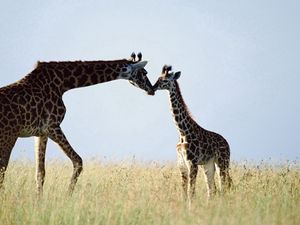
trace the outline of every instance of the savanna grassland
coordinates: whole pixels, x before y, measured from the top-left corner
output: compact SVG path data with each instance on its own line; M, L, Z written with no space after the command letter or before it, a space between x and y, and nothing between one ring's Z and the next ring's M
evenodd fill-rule
M67 194L67 189L72 170L71 163L57 162L47 162L46 177L43 197L38 201L35 191L35 183L34 178L35 168L33 162L16 161L10 163L5 180L5 189L0 192L0 225L61 224L79 225L92 224L168 224L172 225L197 224L290 224L300 224L300 171L298 162L289 162L276 166L263 162L258 165L247 163L234 163L231 170L234 186L232 190L222 195L218 194L208 202L206 198L206 188L201 169L198 176L196 198L189 211L186 204L181 197L181 186L179 172L175 165L169 164L164 165L155 163L144 164L135 162L127 163L103 163L95 161L85 162L84 171L79 180L74 193L70 198Z

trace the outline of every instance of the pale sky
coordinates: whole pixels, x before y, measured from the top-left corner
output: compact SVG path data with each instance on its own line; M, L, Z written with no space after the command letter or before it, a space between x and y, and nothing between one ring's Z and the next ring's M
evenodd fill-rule
M229 141L233 160L258 160L271 158L273 160L293 160L300 157L300 90L300 1L271 1L264 0L242 1L161 1L157 0L145 1L72 1L68 0L42 1L29 0L21 2L0 0L0 86L4 86L20 79L32 70L37 61L98 60L127 58L134 51L143 53L144 60L149 61L146 67L151 83L155 82L164 64L172 64L174 69L182 72L179 82L184 99L197 122L203 127L221 134ZM64 96L67 113L61 126L74 149L86 160L95 157L121 160L135 157L140 160L175 161L176 157L175 147L178 140L178 134L170 112L167 91L158 91L155 96L149 96L122 79L107 83L69 91ZM34 138L19 139L13 150L13 158L34 158ZM59 148L50 141L47 150L47 159L59 157L63 159L67 159Z

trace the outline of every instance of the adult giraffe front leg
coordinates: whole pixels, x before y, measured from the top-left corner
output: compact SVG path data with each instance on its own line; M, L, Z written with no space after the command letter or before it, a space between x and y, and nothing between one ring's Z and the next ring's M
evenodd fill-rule
M43 189L44 180L45 176L45 155L48 137L45 135L43 136L36 137L35 142L36 160L36 181L37 193L39 196L42 195Z
M58 126L51 129L49 129L49 138L51 139L58 144L63 151L71 160L73 164L73 173L69 187L69 192L71 195L77 182L78 177L82 171L82 161L81 157L77 154L69 143L60 127Z
M2 189L4 180L5 172L6 171L9 160L13 146L14 146L18 136L10 134L6 137L4 135L4 138L0 139L0 189Z

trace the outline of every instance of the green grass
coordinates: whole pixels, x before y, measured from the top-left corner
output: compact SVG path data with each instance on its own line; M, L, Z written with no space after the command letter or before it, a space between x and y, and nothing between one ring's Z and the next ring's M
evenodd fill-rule
M80 177L73 196L68 198L67 190L72 170L71 163L57 163L51 162L47 164L43 198L38 201L35 192L35 182L34 178L35 168L34 163L17 161L10 163L5 180L5 189L0 192L0 225L27 224L70 224L74 225L91 224L168 224L172 225L191 224L294 224L300 224L300 172L298 163L289 163L279 166L273 166L262 163L258 166L236 164L232 165L231 174L234 184L234 189L223 195L219 194L207 202L206 195L206 188L201 169L198 176L197 183L196 198L190 211L186 208L187 204L181 199L181 188L179 172L175 165L127 163L109 163L87 162L84 166L84 171Z

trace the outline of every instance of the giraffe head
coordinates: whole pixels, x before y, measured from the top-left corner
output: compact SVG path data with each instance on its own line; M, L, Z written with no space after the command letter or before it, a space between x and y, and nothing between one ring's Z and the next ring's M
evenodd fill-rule
M153 87L154 91L159 90L169 90L175 85L175 81L180 77L181 73L180 71L173 73L175 72L171 72L172 68L171 66L166 65L164 66L163 66L161 75L160 76L156 82Z
M132 52L131 59L130 61L129 59L129 64L125 65L125 68L123 68L121 73L120 78L127 79L133 85L144 90L150 95L154 95L155 91L154 93L153 87L147 76L147 71L143 68L147 65L147 61L142 61L142 55L140 52L137 56L138 59L136 61L136 55Z

